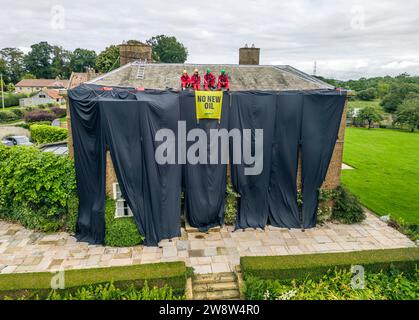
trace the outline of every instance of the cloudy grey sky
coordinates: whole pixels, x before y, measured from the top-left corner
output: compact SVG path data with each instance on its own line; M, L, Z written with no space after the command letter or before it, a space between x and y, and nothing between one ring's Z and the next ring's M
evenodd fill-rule
M166 1L120 0L116 1L96 0L39 0L35 1L13 0L0 0L1 15L0 20L0 47L19 47L27 51L31 44L43 41L60 45L72 50L78 47L92 49L99 52L107 46L131 39L145 40L156 34L174 35L189 49L188 63L238 63L238 48L246 43L261 47L261 64L289 64L311 74L316 60L319 75L344 79L381 75L396 75L404 72L419 75L419 0L363 0L296 0L290 1L254 0Z

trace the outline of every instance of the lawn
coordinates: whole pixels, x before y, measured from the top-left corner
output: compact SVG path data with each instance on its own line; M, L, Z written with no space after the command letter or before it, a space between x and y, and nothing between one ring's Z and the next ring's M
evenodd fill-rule
M380 100L378 99L370 101L354 100L349 100L348 104L350 108L364 108L368 106L369 107L373 107L381 109L383 108L380 105Z
M411 133L402 131L386 129L376 129L346 128L344 155L344 162L356 170L342 170L342 183L359 197L360 201L368 208L380 215L390 215L395 218L401 218L408 223L419 224L419 133Z

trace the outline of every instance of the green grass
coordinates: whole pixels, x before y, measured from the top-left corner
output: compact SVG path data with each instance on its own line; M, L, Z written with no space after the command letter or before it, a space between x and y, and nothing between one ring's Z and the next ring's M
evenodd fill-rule
M378 99L376 100L369 101L355 100L349 100L348 104L349 108L364 108L368 106L369 107L374 107L382 109L382 108L380 105L380 100Z
M281 256L249 257L241 257L240 261L242 270L245 277L252 276L262 279L280 279L284 280L299 279L303 279L309 276L316 278L324 275L328 270L336 268L340 270L349 270L351 265L363 265L366 271L377 272L390 269L394 267L401 271L414 271L417 267L419 263L419 248L403 248L401 249L376 250L336 253L310 254L303 255Z
M77 288L90 285L112 282L119 287L134 285L141 288L146 280L150 287L156 286L161 287L167 285L172 288L176 292L183 293L185 285L187 269L184 262L168 262L162 263L137 265L118 267L100 268L73 270L64 271L65 285L66 289ZM14 292L18 295L28 291L32 292L39 291L50 291L52 274L48 272L41 272L37 273L0 274L0 296L7 296Z
M397 130L379 129L347 128L345 133L344 162L356 170L342 170L342 183L360 199L361 203L374 212L380 215L390 215L394 218L398 219L402 218L405 222L412 224L419 224L419 132L413 133Z

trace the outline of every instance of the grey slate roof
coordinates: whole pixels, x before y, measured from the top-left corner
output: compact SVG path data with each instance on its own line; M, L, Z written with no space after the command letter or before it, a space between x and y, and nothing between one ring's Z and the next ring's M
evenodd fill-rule
M141 66L140 62L134 61L88 82L94 84L108 86L135 87L143 87L147 89L180 89L180 76L185 68L191 76L195 68L199 69L202 81L206 69L210 68L213 74L217 76L222 68L225 70L229 77L230 83L230 90L238 91L241 90L300 90L323 89L333 89L334 87L329 85L290 66L258 65L243 65L187 64L146 64ZM144 74L143 79L137 77L139 68L144 68Z

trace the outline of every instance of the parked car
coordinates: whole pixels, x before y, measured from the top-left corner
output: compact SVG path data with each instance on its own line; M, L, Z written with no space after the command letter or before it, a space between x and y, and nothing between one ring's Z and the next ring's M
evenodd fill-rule
M25 136L10 136L3 139L2 143L7 146L30 146L34 144Z

